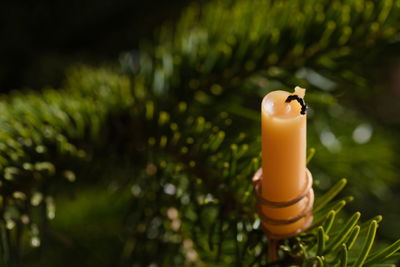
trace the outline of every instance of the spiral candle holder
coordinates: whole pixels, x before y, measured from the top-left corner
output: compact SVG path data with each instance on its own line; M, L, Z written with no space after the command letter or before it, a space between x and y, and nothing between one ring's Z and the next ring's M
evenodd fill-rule
M260 191L261 187L260 183L262 179L262 170L261 168L253 175L252 181L254 188L257 204L257 211L262 222L262 227L269 239L273 239L278 240L294 236L301 232L305 230L311 225L313 217L312 214L312 208L314 200L314 193L312 187L312 176L309 170L306 168L306 185L304 190L297 196L289 201L279 202L270 201L262 196ZM280 220L269 217L268 214L264 214L262 210L262 206L267 206L271 208L278 209L289 207L303 200L303 199L307 199L304 209L298 214L292 217L288 218L284 220ZM266 228L265 225L286 225L294 223L302 219L305 218L305 221L303 225L295 231L285 234L280 234L274 233Z

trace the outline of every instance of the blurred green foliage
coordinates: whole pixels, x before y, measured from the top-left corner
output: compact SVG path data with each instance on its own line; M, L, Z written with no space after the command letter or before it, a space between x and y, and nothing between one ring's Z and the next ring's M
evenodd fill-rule
M314 177L317 196L314 226L307 232L282 242L280 249L281 265L326 266L366 266L398 259L398 242L385 246L400 236L398 206L399 200L398 126L382 118L383 114L376 112L373 99L378 94L386 94L387 88L374 68L397 57L400 1L349 1L241 1L220 0L190 5L176 24L163 26L157 33L154 44L144 42L139 50L121 55L119 66L94 68L78 65L68 70L62 90L45 89L40 92L18 91L4 96L0 103L0 140L1 192L0 251L4 266L93 266L263 266L267 263L266 239L259 227L260 222L255 212L251 176L260 167L260 99L271 90L291 90L296 84L308 88L306 100L309 105L308 145L316 153L309 165ZM333 200L347 182L340 177L347 177L349 182L345 192L348 196Z

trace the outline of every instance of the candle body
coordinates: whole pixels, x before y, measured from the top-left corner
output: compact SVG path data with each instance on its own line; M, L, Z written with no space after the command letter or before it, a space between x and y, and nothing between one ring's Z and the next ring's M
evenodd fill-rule
M265 199L275 202L286 202L295 198L304 191L307 184L306 169L306 115L300 114L301 110L301 105L296 101L284 102L291 93L283 91L273 91L264 97L262 104L262 169L261 194ZM300 201L288 207L280 208L275 208L266 206L262 206L262 212L270 218L278 220L287 220L301 214L306 207L306 197ZM296 222L285 225L272 225L265 223L263 224L271 233L283 235L295 232L303 227L306 222L305 217ZM300 97L304 97L305 90L297 87L294 93Z

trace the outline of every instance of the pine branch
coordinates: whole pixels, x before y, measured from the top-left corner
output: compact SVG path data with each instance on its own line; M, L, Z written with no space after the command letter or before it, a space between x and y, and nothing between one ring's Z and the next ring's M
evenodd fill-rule
M134 155L138 160L134 163L139 173L130 183L147 193L132 197L131 213L127 216L128 230L123 259L130 263L135 256L140 257L143 264L150 264L156 254L164 257L166 263L189 264L199 262L231 266L233 260L239 266L266 264L265 249L266 245L254 207L250 177L260 165L260 144L255 121L250 128L247 120L218 111L223 110L224 100L240 106L244 95L257 95L246 88L250 78L266 76L269 80L286 80L287 85L299 80L293 74L304 67L330 71L336 79L358 77L351 74L335 73L339 60L353 61L356 56L374 45L382 47L395 40L399 25L398 2L386 1L332 1L326 4L300 1L274 2L219 1L207 4L203 7L191 6L175 27L162 29L156 45L142 48L137 61L133 60L134 68L123 66L130 75L120 75L118 71L96 70L80 67L69 73L64 90L45 90L41 93L16 93L1 100L0 164L3 175L0 191L2 197L1 218L1 255L5 265L16 255L21 237L13 238L19 228L30 229L32 245L40 243L38 225L55 216L49 188L54 184L55 177L64 177L71 181L75 180L75 167L85 157L96 160L96 151L103 149L113 151L121 148L122 154ZM345 186L347 180L342 180L325 195L317 199L315 210L316 223L310 230L284 243L279 249L282 256L279 263L309 266L326 266L338 263L342 266L357 266L380 263L397 256L398 242L370 255L378 223L377 218L365 224L358 224L360 213L355 213L349 220L341 222L337 215L353 197L331 202ZM326 104L323 95L314 95L316 103ZM357 258L352 254L359 246L362 242ZM172 222L163 224L163 218L168 218ZM157 207L147 204L154 202L160 203ZM254 117L250 110L246 117Z

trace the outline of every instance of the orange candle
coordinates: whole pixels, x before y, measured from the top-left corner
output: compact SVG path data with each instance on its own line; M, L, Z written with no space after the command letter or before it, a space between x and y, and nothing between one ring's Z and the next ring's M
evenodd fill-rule
M285 91L275 91L271 92L265 96L262 102L262 165L261 196L265 199L272 202L287 202L296 198L306 190L307 183L306 166L306 121L305 106L303 107L300 102L304 98L305 90L297 86L293 94ZM266 206L262 205L261 212L269 218L276 220L288 220L302 213L306 208L308 199L304 198L291 206L280 208ZM297 221L286 225L269 223L264 222L263 225L270 233L277 235L289 235L303 229L310 221L305 217ZM297 99L290 99L294 101L287 101L290 95Z

